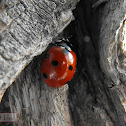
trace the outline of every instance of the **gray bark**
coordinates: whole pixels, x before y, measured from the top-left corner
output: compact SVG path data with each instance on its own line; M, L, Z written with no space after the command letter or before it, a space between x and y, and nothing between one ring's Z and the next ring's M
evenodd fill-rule
M126 101L126 92L125 94L126 87L126 83L125 54L126 50L125 47L126 43L125 36L125 29L126 0L111 0L107 1L103 0L97 1L96 3L91 0L87 1L80 1L76 8L73 12L75 17L75 21L71 22L69 26L63 31L62 36L68 36L73 35L70 40L73 45L73 49L76 53L77 57L77 67L75 75L73 79L69 83L64 86L60 88L50 88L47 84L43 82L40 71L43 54L34 58L30 64L24 69L14 82L7 90L5 95L9 97L11 112L17 112L19 115L19 119L18 123L14 123L14 125L43 126L110 126L126 126ZM4 104L6 96L1 103Z
M0 102L1 100L3 95L7 88L12 84L15 79L25 67L33 58L35 56L40 54L45 50L47 46L52 40L55 37L73 20L72 9L76 7L75 6L77 2L77 0L67 1L63 1L57 0L59 1L37 0L1 0L0 3L1 7L0 16Z

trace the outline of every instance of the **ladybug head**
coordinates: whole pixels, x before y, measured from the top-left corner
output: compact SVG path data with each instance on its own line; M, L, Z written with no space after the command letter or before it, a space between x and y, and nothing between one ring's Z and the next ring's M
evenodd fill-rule
M66 50L71 51L72 49L72 45L69 40L68 38L61 38L63 39L59 39L55 41L56 46L60 46L61 48L65 48Z
M62 47L60 48L64 48L68 51L71 51L71 49L65 42L62 42L58 43L58 46Z

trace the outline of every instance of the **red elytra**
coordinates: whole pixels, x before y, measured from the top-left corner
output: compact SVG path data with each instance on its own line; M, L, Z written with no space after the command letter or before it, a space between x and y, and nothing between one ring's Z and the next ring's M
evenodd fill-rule
M43 62L42 60L41 73L43 78L47 85L51 87L60 87L64 85L73 78L75 72L76 66L76 59L77 61L76 54L71 50L69 51L64 48L58 47L59 46L55 46L49 49L44 57Z

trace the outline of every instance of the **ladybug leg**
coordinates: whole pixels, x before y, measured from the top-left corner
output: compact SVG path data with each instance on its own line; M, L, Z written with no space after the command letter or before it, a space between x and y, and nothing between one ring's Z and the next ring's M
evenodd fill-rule
M73 37L72 36L72 35L68 37L57 37L55 41L55 38L54 41L59 42L69 42L69 38Z
M57 37L53 39L53 41L59 43L57 42L62 42L63 41L63 37Z

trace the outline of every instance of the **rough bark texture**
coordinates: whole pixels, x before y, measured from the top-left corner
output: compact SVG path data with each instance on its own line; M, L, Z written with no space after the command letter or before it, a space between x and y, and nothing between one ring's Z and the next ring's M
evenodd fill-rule
M5 96L2 101L1 106L6 109L4 106L5 101L7 102L6 96L8 96L10 104L11 112L17 112L19 115L19 119L18 123L14 123L14 125L43 126L110 126L126 126L126 104L126 90L126 82L125 57L126 47L125 49L126 41L125 34L126 30L125 26L126 0L111 0L107 1L103 0L98 1L94 0L82 0L77 6L73 13L75 17L75 21L71 22L69 26L63 31L63 36L68 36L73 35L70 39L73 46L73 50L76 52L78 60L76 72L74 78L67 84L61 88L51 88L44 83L42 79L40 70L43 54L34 58L30 64L25 68L15 81L8 89Z
M62 1L58 0L54 1L42 0L1 0L0 3L0 99L1 99L7 87L12 84L12 83L18 75L33 58L35 56L40 54L45 50L47 46L52 40L55 37L70 23L73 18L72 12L71 10L76 7L75 6L77 2L77 0L73 0L67 1L68 0Z
M9 90L11 90L9 94L9 99L10 103L11 111L17 111L19 115L19 125L31 125L35 126L39 125L46 126L56 126L54 125L63 126L71 125L70 117L69 113L67 95L68 85L63 86L65 87L57 88L51 88L47 86L48 85L44 83L41 77L40 66L41 68L41 62L42 56L40 56L36 58L30 64L30 68L28 65L26 68L16 80L13 85L15 85ZM22 84L22 79L24 80ZM17 91L15 90L20 89Z

